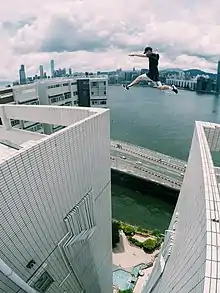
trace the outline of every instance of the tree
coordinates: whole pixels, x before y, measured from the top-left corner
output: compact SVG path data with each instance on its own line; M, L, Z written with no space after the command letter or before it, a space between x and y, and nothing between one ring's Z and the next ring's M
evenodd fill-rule
M157 244L157 238L155 237L149 237L151 238L147 238L143 243L143 248L145 252L152 252L155 248Z
M125 234L125 235L130 236L131 236L135 234L135 228L134 227L129 225L125 225L123 228L123 230Z
M119 244L120 238L119 232L120 228L120 224L117 222L113 221L112 224L112 247L115 248L117 244L118 242Z
M161 235L161 234L160 230L155 229L152 231L152 235L156 237L160 237Z

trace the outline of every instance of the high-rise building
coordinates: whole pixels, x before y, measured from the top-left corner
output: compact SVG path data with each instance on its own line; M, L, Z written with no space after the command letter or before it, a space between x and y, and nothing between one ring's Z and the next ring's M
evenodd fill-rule
M72 75L72 70L73 69L69 68L69 75Z
M54 77L55 65L54 60L51 60L50 64L51 70L51 77Z
M14 105L1 105L0 110L0 116L3 124L0 128L0 190L1 194L0 231L1 238L0 261L0 291L7 293L27 292L34 293L83 293L112 293L111 200L109 110L90 108ZM59 124L68 127L52 135L45 135L11 128L11 118L23 121L35 121L48 124Z
M214 165L212 154L220 151L220 125L203 122L196 122L189 156L185 174L178 200L169 228L165 232L165 239L152 272L141 293L215 293L220 293L220 226L219 222L220 212L220 168Z
M39 68L40 73L40 77L42 80L44 76L44 72L43 65L40 65Z
M5 99L0 99L0 103L14 102L21 105L45 105L68 106L101 107L106 109L108 93L108 80L107 76L95 75L87 77L83 76L71 78L62 78L46 79L34 82L21 87L22 86L13 86L10 90L10 100L6 99L7 94L3 91L0 91L0 96L3 95ZM28 121L24 121L16 122L16 128L24 129L27 131L50 134L63 128L62 125L56 124L43 124L32 120Z
M20 84L26 84L26 77L25 68L23 64L20 66L19 73Z
M216 84L216 92L220 93L220 61L218 61L217 73Z

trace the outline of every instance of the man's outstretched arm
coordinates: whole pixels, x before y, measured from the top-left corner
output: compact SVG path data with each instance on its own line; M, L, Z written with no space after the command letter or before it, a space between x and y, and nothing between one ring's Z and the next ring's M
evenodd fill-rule
M129 56L136 57L148 58L147 57L147 55L142 53L133 53L129 54Z

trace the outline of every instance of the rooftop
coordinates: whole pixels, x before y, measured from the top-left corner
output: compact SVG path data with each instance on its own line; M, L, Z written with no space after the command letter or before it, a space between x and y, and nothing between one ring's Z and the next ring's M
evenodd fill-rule
M87 75L89 76L84 75L80 75L69 77L58 77L46 79L40 79L35 81L35 82L27 84L19 85L17 85L13 86L13 90L20 90L33 87L34 84L43 83L49 84L65 82L70 82L74 80L83 79L87 78L97 80L104 80L108 79L108 76L106 75L100 75L95 74L91 75Z
M0 105L0 117L2 121L3 125L0 125L0 164L11 157L36 144L44 140L48 139L48 137L59 135L60 132L66 131L68 128L86 121L99 115L104 112L109 110L99 108L73 107L48 106L12 105ZM19 120L32 121L49 124L60 125L67 127L57 132L50 135L41 134L34 132L13 128L12 129L10 119L15 119Z

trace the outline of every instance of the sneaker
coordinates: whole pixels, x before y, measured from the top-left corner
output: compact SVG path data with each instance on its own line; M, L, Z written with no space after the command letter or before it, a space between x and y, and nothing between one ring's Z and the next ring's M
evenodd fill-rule
M173 84L172 86L172 91L177 94L178 94L178 90Z
M129 90L129 89L128 85L125 85L124 83L123 87L127 90Z

